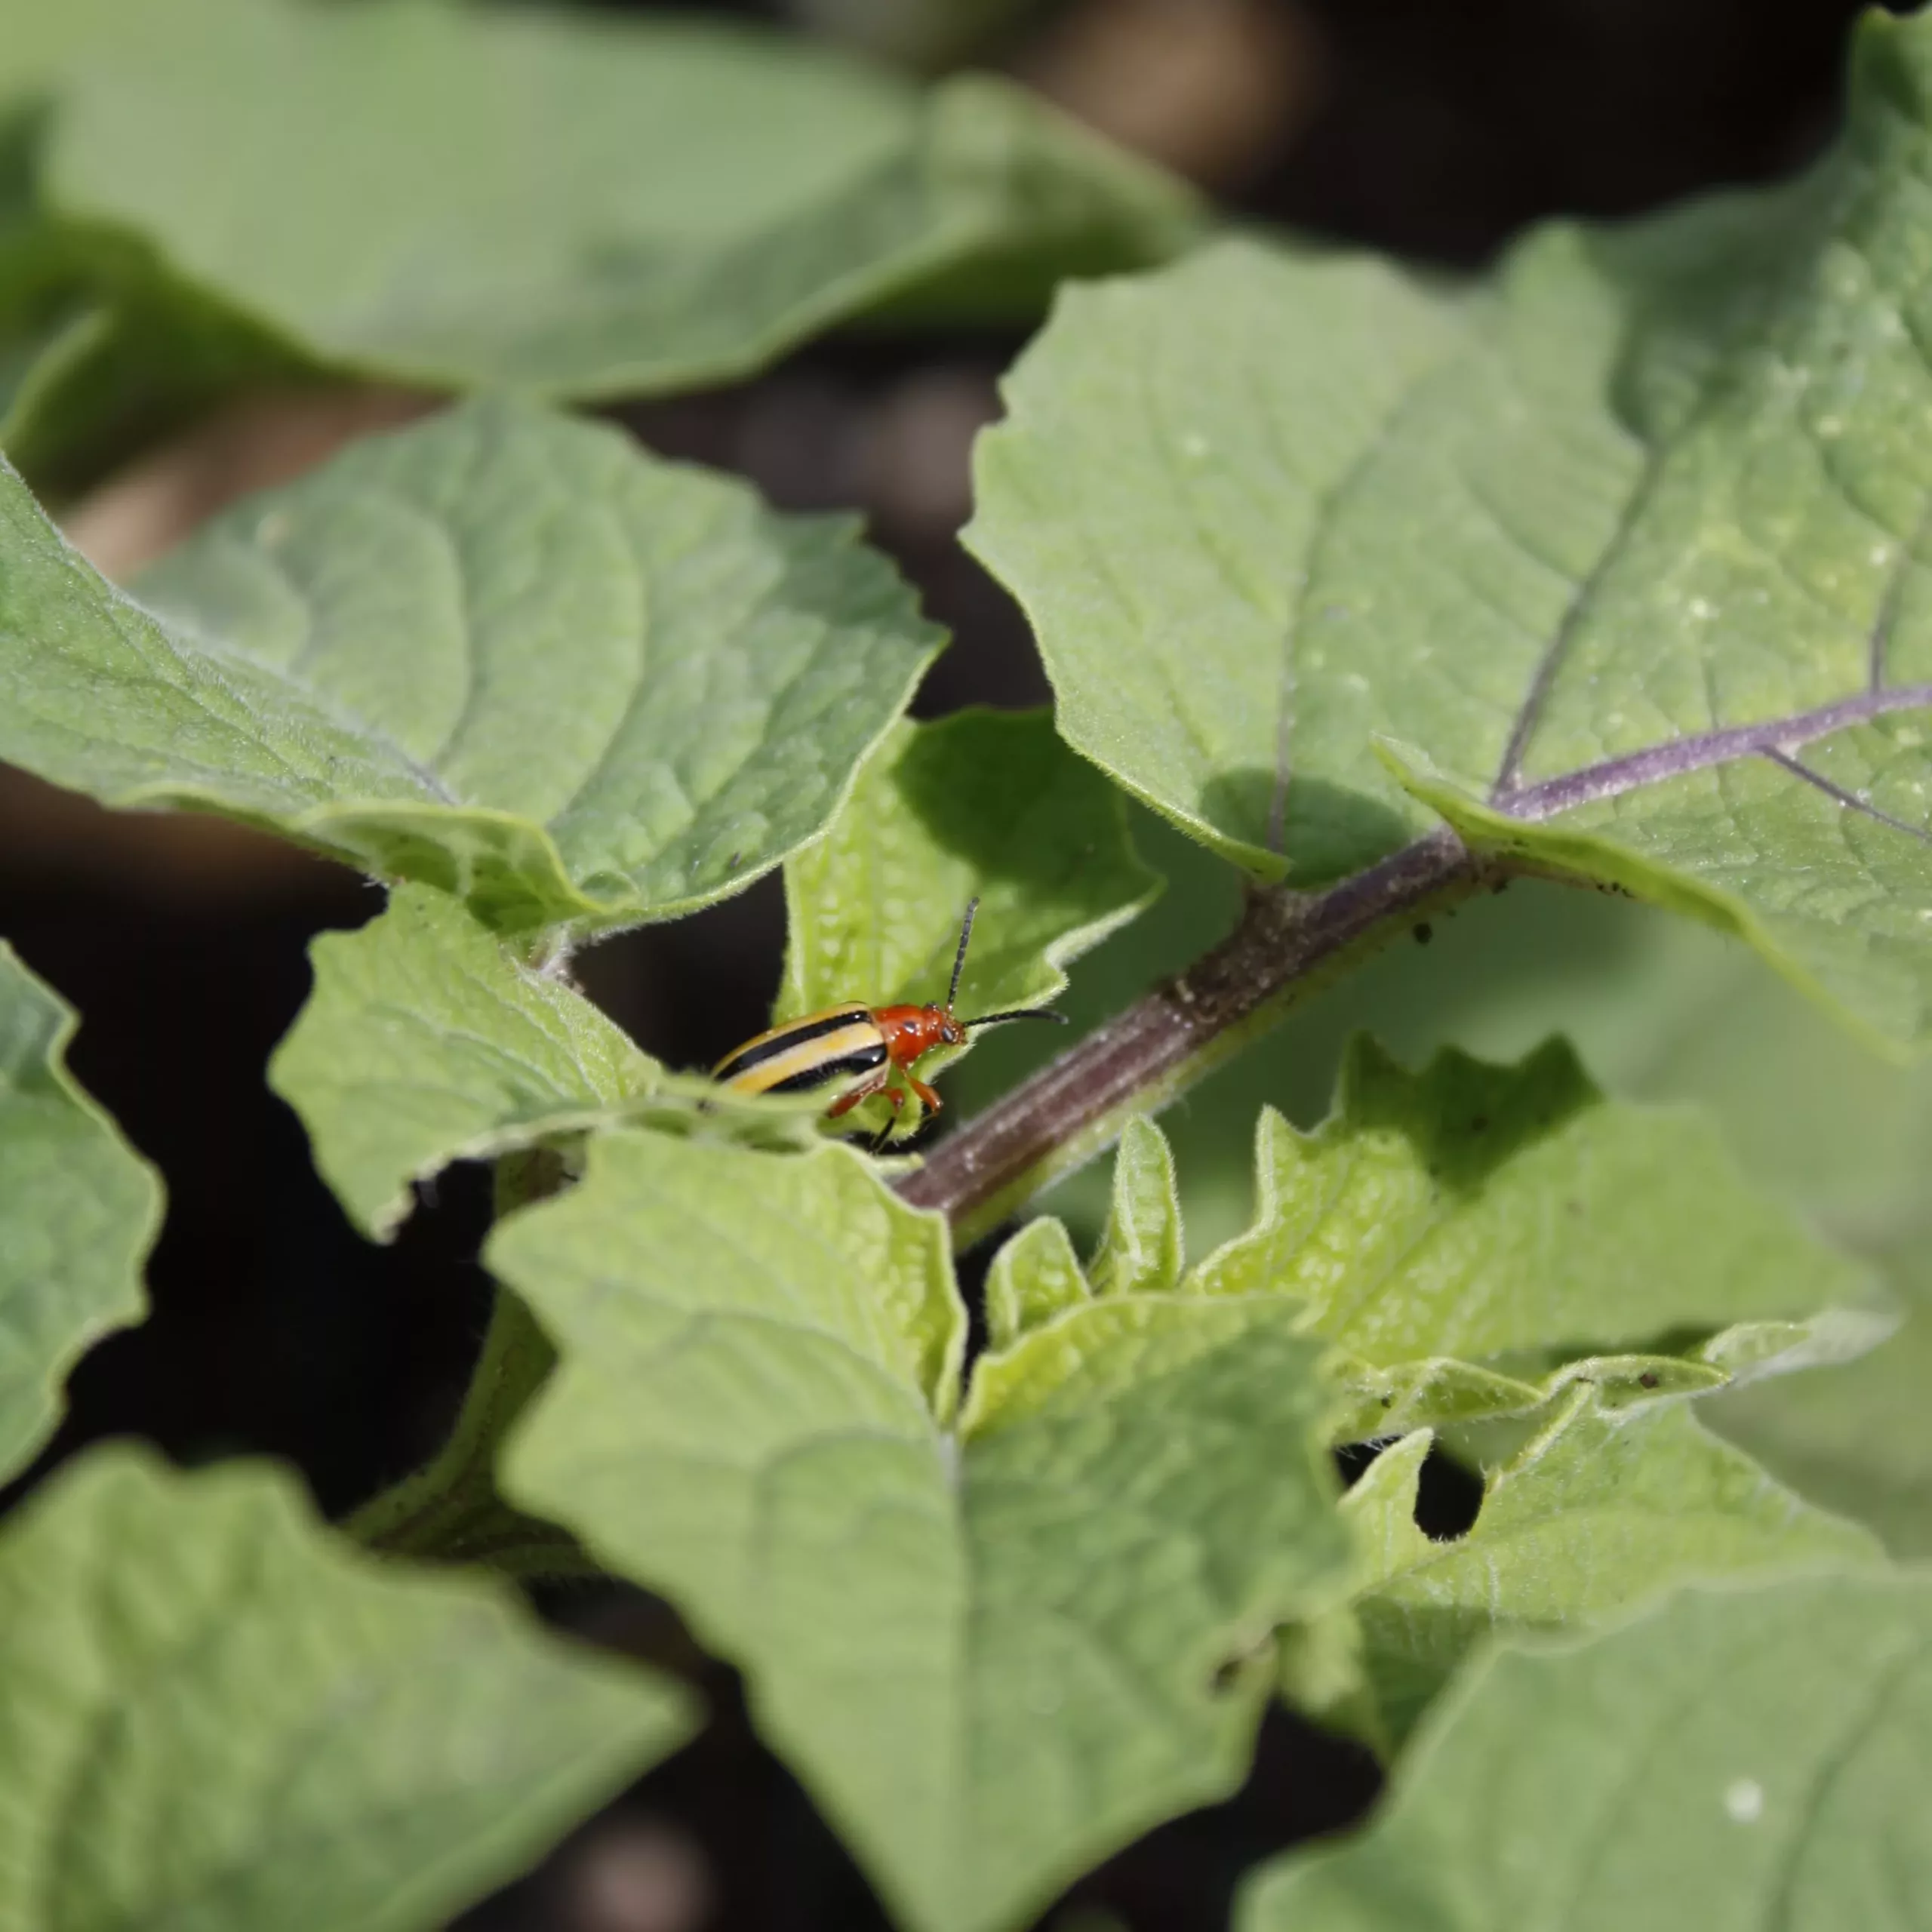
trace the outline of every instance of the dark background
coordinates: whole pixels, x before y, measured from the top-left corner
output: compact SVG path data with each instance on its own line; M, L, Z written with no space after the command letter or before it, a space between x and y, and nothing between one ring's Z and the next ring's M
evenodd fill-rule
M351 1506L427 1454L452 1411L486 1314L488 1290L472 1260L488 1208L481 1176L459 1170L389 1249L363 1244L311 1172L299 1125L262 1086L262 1065L307 992L305 944L318 928L358 924L377 908L376 892L348 874L220 826L81 811L10 792L0 850L0 931L84 1015L72 1065L167 1179L169 1219L150 1269L152 1319L94 1350L72 1378L71 1417L26 1484L89 1439L136 1431L186 1463L252 1451L293 1460L332 1513ZM1798 167L1832 132L1850 19L1849 0L1090 0L1078 6L1014 6L975 51L1254 216L1443 265L1478 266L1527 222L1553 214L1620 217L1713 186L1766 180ZM973 701L1029 705L1048 695L1018 616L955 541L968 508L966 452L1018 337L821 343L755 383L624 413L654 447L742 472L786 508L857 504L958 640L921 697L927 716ZM667 1611L645 1598L574 1591L543 1601L571 1628L699 1677L718 1712L709 1731L564 1846L542 1870L465 1918L469 1932L852 1932L883 1922L862 1881L789 1776L752 1738L731 1675L699 1657ZM1081 1885L1051 1918L1167 1932L1222 1925L1232 1882L1257 1857L1358 1815L1376 1789L1367 1759L1278 1714L1268 1721L1251 1782L1233 1801L1164 1826ZM782 943L778 894L772 881L703 916L611 943L583 961L585 984L655 1054L702 1065L762 1023ZM825 24L842 0L721 8ZM903 39L924 15L918 0L893 0L884 17ZM1432 1501L1442 1528L1467 1502L1445 1475ZM909 51L934 66L945 51L937 35Z

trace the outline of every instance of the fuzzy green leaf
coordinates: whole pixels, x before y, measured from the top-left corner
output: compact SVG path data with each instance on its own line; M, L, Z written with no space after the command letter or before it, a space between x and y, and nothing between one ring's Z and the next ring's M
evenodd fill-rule
M1049 1216L1029 1222L998 1251L988 1270L983 1294L990 1347L996 1352L1008 1349L1028 1329L1041 1326L1068 1309L1092 1299L1092 1293L1063 1223Z
M855 998L874 1004L944 999L967 901L980 900L958 999L963 1014L1047 1004L1067 985L1065 967L1133 918L1158 892L1159 881L1134 854L1118 793L1061 743L1047 714L971 709L931 724L902 724L869 764L829 835L786 863L789 946L776 1016L780 1020Z
M1576 1387L1558 1404L1545 1428L1487 1475L1481 1510L1468 1533L1450 1541L1432 1541L1415 1524L1417 1480L1432 1438L1420 1431L1387 1448L1345 1499L1343 1508L1361 1538L1356 1604L1365 1668L1388 1731L1399 1739L1466 1653L1484 1635L1540 1628L1563 1630L1604 1619L1687 1580L1880 1561L1880 1546L1868 1531L1806 1506L1737 1451L1709 1435L1683 1401L1657 1402L1622 1414L1603 1411L1592 1388Z
M1131 1121L1122 1137L1114 1161L1112 1206L1088 1272L1096 1295L1168 1291L1177 1285L1186 1256L1173 1157L1165 1137L1149 1118Z
M920 1932L985 1932L1018 1921L1084 1866L1159 1818L1231 1789L1239 1779L1270 1671L1269 1630L1340 1580L1346 1549L1316 1434L1326 1393L1278 1300L1141 1295L1078 1305L1012 1345L1029 1361L1003 1401L971 1400L969 1420L952 1426L964 1323L940 1221L903 1207L857 1156L841 1148L790 1160L635 1134L598 1139L578 1189L500 1226L487 1258L529 1301L559 1347L558 1371L508 1454L506 1487L519 1502L571 1527L606 1564L671 1596L705 1640L746 1670L755 1721L806 1780L905 1922Z
M808 1147L817 1140L811 1102L735 1095L703 1078L673 1075L641 1051L558 971L537 968L470 917L459 902L432 888L403 884L380 916L355 932L324 934L312 944L315 990L269 1064L269 1083L303 1118L318 1167L358 1227L386 1240L410 1211L412 1185L460 1158L480 1158L626 1122L776 1147Z
M103 1332L140 1320L146 1309L140 1271L162 1218L160 1182L66 1071L64 1054L76 1026L72 1011L21 964L10 948L0 942L0 1478L17 1472L51 1432L60 1411L59 1386L74 1361Z
M1904 1303L1904 1319L1894 1336L1863 1357L1803 1376L1764 1382L1726 1394L1706 1412L1712 1425L1807 1497L1871 1525L1897 1556L1923 1559L1932 1556L1932 1417L1927 1415L1927 1390L1932 1386L1932 1238L1921 1232L1906 1254L1892 1256L1887 1275Z
M558 1646L480 1582L373 1565L321 1527L290 1479L260 1465L179 1475L141 1451L97 1450L35 1497L0 1542L0 1640L9 1662L0 1693L0 1758L8 1767L8 1803L0 1818L0 1920L10 1925L152 1928L152 1932L425 1932L520 1868L693 1728L687 1697L634 1668Z
M312 475L226 512L123 596L67 549L13 474L0 466L0 755L112 804L198 806L276 829L381 875L417 878L457 893L487 924L603 928L683 913L734 892L823 830L841 804L857 767L902 709L938 641L888 565L855 541L849 523L774 516L738 484L648 458L621 435L512 401L484 401L353 448Z
M1919 1924L1932 1880L1932 1582L1876 1575L1794 1581L1767 1589L1687 1593L1615 1634L1580 1646L1499 1650L1472 1666L1424 1726L1378 1820L1352 1842L1289 1857L1250 1882L1235 1914L1238 1932L1487 1932L1505 1925L1561 1927L1564 1932L1759 1932L1774 1926L1792 1932L1892 1932Z
M1804 180L1607 232L1552 227L1529 238L1485 284L1454 291L1361 261L1230 245L1143 281L1071 293L1011 384L1011 420L983 443L974 546L1023 601L1038 632L1069 740L1180 826L1258 874L1314 884L1366 865L1428 827L1435 811L1509 859L1608 882L1724 924L1895 1046L1932 1037L1932 602L1921 559L1932 479L1918 429L1930 407L1924 178L1932 161L1932 19L1869 16L1860 32L1847 132Z
M1161 259L1188 238L1199 217L1186 189L998 82L971 78L927 94L792 37L698 26L420 5L345 9L260 3L232 19L186 23L158 50L86 63L64 85L45 163L46 195L64 219L122 235L192 300L223 306L288 352L325 366L445 388L501 386L580 396L641 394L718 382L756 368L826 326L945 278L960 297L1038 299L1051 269L1128 267Z

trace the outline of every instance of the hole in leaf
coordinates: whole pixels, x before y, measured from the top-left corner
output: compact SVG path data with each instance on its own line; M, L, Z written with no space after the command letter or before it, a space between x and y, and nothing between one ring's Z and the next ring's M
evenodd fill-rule
M1432 1444L1419 1475L1414 1517L1417 1527L1434 1541L1451 1541L1466 1534L1474 1524L1483 1499L1483 1485L1479 1475L1450 1456L1438 1443Z

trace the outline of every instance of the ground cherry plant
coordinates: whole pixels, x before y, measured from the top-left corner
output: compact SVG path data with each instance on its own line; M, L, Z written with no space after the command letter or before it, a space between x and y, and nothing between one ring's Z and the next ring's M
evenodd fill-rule
M1615 228L1546 227L1467 283L1215 224L1186 191L989 79L916 89L774 36L449 9L183 0L140 13L2 3L0 78L0 759L116 808L220 814L361 870L388 890L367 924L315 941L312 995L266 1069L346 1215L384 1242L451 1162L495 1164L492 1326L444 1451L337 1524L260 1460L185 1471L115 1444L62 1463L0 1530L0 1923L315 1932L426 1928L506 1880L707 1721L687 1685L547 1632L518 1595L533 1579L609 1577L655 1592L745 1681L750 1712L908 1932L1016 1929L1137 1834L1237 1787L1271 1700L1362 1742L1390 1780L1365 1826L1251 1872L1235 1904L1242 1932L1546 1927L1905 1927L1932 1890L1932 1364L1931 1081L1932 602L1932 19L1869 19L1857 37L1844 134L1801 177ZM738 480L656 458L588 405L718 383L841 324L1040 312L977 457L970 548L1024 609L1055 696L1048 713L906 714L944 638L851 521L776 514ZM780 870L789 924L774 1024L832 1004L938 998L967 901L980 901L961 1011L1064 1004L1081 1026L960 1067L942 1132L874 1158L817 1097L740 1096L648 1057L578 989L570 963L610 934L693 914ZM17 1475L50 1436L67 1371L103 1331L139 1321L161 1190L63 1065L75 1015L0 948L0 1457ZM228 511L127 585L97 575L44 506L115 450L259 381L405 382L447 404ZM1446 1540L1417 1527L1417 1485L1432 1455L1480 1480L1474 1521ZM1148 989L1107 964L1143 929L1190 961ZM997 1238L969 1316L955 1256ZM1532 942L1558 928L1585 937L1559 971Z

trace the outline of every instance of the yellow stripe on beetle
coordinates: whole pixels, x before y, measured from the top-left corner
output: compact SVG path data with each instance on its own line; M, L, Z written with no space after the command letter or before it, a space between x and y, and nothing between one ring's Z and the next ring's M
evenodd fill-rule
M828 1118L841 1118L873 1095L884 1093L894 1112L873 1142L875 1152L884 1147L895 1125L906 1094L891 1082L895 1069L928 1111L937 1112L940 1097L912 1071L918 1060L937 1047L962 1044L971 1028L1015 1020L1037 1019L1066 1024L1064 1016L1044 1008L1014 1009L961 1020L953 1011L978 900L976 897L966 909L945 1004L876 1007L850 1003L801 1017L755 1037L729 1054L713 1068L712 1078L743 1094L801 1093L848 1081L853 1082L827 1109Z
M884 1035L865 1008L832 1010L768 1033L737 1049L715 1071L715 1076L735 1091L748 1094L805 1092L848 1077L863 1077L885 1064L889 1053Z

